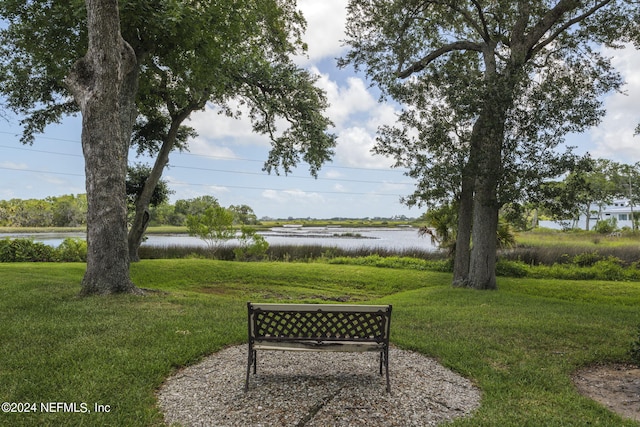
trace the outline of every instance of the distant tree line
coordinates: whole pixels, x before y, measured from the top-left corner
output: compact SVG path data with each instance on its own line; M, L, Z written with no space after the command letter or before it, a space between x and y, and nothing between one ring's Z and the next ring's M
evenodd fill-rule
M87 202L86 194L75 195L71 194L41 199L20 199L0 200L0 226L5 227L80 227L86 225ZM216 198L211 196L203 196L185 200L178 200L173 204L163 202L149 208L151 225L162 225L185 226L187 217L203 214L208 208L220 206ZM227 208L233 216L233 223L239 225L254 225L258 223L257 217L252 208L246 205L232 205ZM134 213L134 208L130 205L130 219Z
M221 206L214 196L202 196L200 197L183 200L177 200L173 205L165 203L155 206L151 206L149 210L151 216L150 225L162 225L185 226L188 216L192 216L203 215L209 208ZM250 225L254 225L258 223L257 217L252 208L246 205L232 205L225 209L231 212L234 224Z
M0 200L0 226L9 227L77 227L86 225L87 200L85 194L75 195L71 194L54 197L48 197L42 200L36 199L30 199L24 200L20 199Z

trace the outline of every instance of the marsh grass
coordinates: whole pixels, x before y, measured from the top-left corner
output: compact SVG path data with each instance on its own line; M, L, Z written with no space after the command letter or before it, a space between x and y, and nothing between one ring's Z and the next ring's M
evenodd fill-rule
M499 257L509 260L518 260L530 265L547 265L571 263L577 257L583 255L587 256L591 255L594 260L606 259L608 257L614 257L622 261L625 265L629 265L640 260L640 241L633 244L614 246L603 246L578 244L568 245L535 246L519 245L515 248L509 249L501 252Z
M315 263L245 263L190 259L186 260L145 260L132 266L132 278L138 286L155 290L142 297L123 295L86 298L77 297L85 265L78 263L54 264L0 264L0 343L0 400L12 402L81 402L111 405L110 413L34 413L28 414L0 413L0 425L23 426L49 425L64 426L91 425L118 426L162 425L162 417L156 406L154 392L168 375L226 346L246 342L246 301L253 300L277 302L312 302L345 301L357 303L393 303L392 343L424 354L471 379L483 391L482 405L472 418L452 422L453 426L631 426L637 424L623 420L594 402L578 394L570 379L576 369L590 364L630 361L630 344L637 340L640 321L640 285L627 282L548 280L498 278L499 291L481 292L450 287L451 274L409 269Z
M339 257L348 257L355 258L375 255L383 257L391 257L395 256L406 257L411 257L419 259L442 259L446 256L440 252L427 250L419 248L412 248L400 250L389 249L381 247L375 248L360 247L356 248L342 248L319 245L270 245L266 253L266 260L291 262L296 261L311 261L321 259L329 259ZM199 247L176 245L167 246L142 246L139 251L141 259L169 259L194 258L213 259L214 255L205 247ZM233 260L235 256L233 251L235 246L228 245L217 249L215 253L215 259L224 260Z

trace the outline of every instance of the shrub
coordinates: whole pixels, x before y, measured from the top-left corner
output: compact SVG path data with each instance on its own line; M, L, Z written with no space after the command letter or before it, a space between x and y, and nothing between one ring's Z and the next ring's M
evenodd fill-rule
M593 265L604 258L596 251L592 252L586 252L576 255L572 259L572 263L576 265L584 267Z
M234 215L230 210L220 206L212 206L207 208L203 214L199 215L187 215L186 221L188 232L190 236L196 236L203 240L208 246L213 254L220 248L222 244L234 238L236 233L233 224Z
M593 269L594 269L596 273L596 278L604 280L622 280L624 277L624 272L621 261L615 257L610 256L605 259L598 261L593 265Z
M57 257L56 250L52 247L40 242L35 242L30 239L14 239L12 240L7 238L3 240L0 246L0 262L41 262L56 261Z
M528 268L526 264L522 262L518 261L511 261L499 259L496 264L496 275L500 276L511 277L526 277L528 274Z
M617 220L613 217L606 220L601 220L597 221L593 229L596 233L603 234L609 234L613 232L617 229Z
M65 262L85 262L87 255L87 242L82 239L66 238L59 246L57 249L58 255L58 260Z
M263 236L256 233L256 231L249 227L243 226L241 229L241 233L238 238L240 245L233 250L236 260L240 261L263 260L265 259L267 250L269 249L269 244Z

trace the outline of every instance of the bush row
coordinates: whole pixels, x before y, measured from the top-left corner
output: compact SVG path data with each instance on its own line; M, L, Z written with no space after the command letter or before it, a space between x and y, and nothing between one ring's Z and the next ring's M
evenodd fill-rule
M35 242L30 239L13 239L5 238L0 241L0 262L86 262L87 246L86 241L81 239L67 238L56 248L40 242Z
M496 272L498 276L508 277L546 279L627 281L640 281L640 263L633 263L628 266L623 265L622 261L614 257L608 257L597 261L590 265L570 264L561 264L557 263L550 266L539 265L533 266L520 261L514 261L503 259L499 259L496 265ZM377 255L362 257L336 257L325 261L334 264L341 264L362 265L391 268L399 268L449 272L453 272L453 264L450 259L434 260L427 260L405 257L381 257Z
M521 261L527 264L532 265L575 264L582 266L589 266L598 261L604 260L610 257L614 257L621 260L627 267L635 262L640 261L640 254L637 246L630 245L606 247L595 250L586 246L574 245L576 246L522 246L506 250L500 251L500 258L515 261Z
M398 253L384 249L343 249L312 245L307 246L284 245L269 247L263 259L272 261L299 262L325 262L335 264L344 264L449 272L453 270L452 260L446 259L442 253L415 250ZM604 255L591 251L570 256L562 256L561 261L548 265L529 263L502 255L497 262L496 275L506 277L524 277L544 279L639 281L640 277L640 262L628 262L611 255ZM29 239L6 239L0 240L0 262L85 262L87 250L86 240L68 238L57 248ZM169 247L161 248L144 246L140 248L140 258L213 258L207 248L179 247ZM216 259L226 260L249 259L244 253L239 259L237 247L221 247L215 254Z
M496 269L496 274L500 276L515 277L523 277L544 279L591 280L632 281L636 281L640 280L640 263L635 262L627 266L624 265L622 261L615 257L608 257L590 265L566 264L557 263L549 266L543 265L532 266L520 261L499 260Z

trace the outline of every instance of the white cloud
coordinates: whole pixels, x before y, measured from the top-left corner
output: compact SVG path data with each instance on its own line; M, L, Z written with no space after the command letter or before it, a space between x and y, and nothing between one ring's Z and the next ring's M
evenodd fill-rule
M330 79L328 74L322 74L316 85L326 92L328 101L330 105L327 111L327 115L331 118L337 128L341 128L359 113L369 113L377 110L380 106L368 90L363 80L355 77L349 77L346 81L346 86L339 86L337 82Z
M41 180L49 184L56 185L60 186L69 184L67 180L66 180L53 175L41 175Z
M329 169L331 170L327 170L324 174L324 177L330 179L334 179L341 178L345 175L343 173L339 171L334 169Z
M396 123L399 110L395 108L391 104L385 103L377 104L376 108L370 112L366 127L373 132L377 132L378 127L382 125L392 125Z
M217 145L216 143L209 141L204 138L199 136L189 142L189 153L197 155L222 158L227 159L237 159L238 157L231 148L224 146Z
M390 168L392 164L391 160L383 156L375 155L371 151L375 144L375 134L361 127L351 127L339 133L337 141L336 153L335 157L337 161L350 167L373 168Z
M340 43L344 38L344 31L346 23L346 2L342 0L298 0L298 7L307 21L307 29L303 38L308 45L308 58L298 58L298 63L304 64L316 62L328 57L333 58L339 56L344 50Z
M28 165L25 163L17 163L9 161L2 161L4 162L0 162L0 167L8 169L17 170L24 170L28 169Z
M293 189L289 190L265 190L261 193L263 198L280 203L306 204L322 202L324 199L320 194L313 192L308 192L298 189Z
M616 93L609 96L605 99L605 107L608 113L600 125L591 131L592 139L596 147L592 152L594 157L605 158L624 163L634 163L640 161L640 136L634 136L634 131L640 120L640 73L636 70L640 69L640 53L631 45L622 50L605 50L605 55L612 57L612 62L614 66L623 76L627 83L623 88L624 94Z
M251 123L247 116L247 109L236 102L230 102L231 108L235 111L237 108L241 113L241 118L230 117L224 114L220 114L220 109L215 106L207 105L205 110L193 113L190 118L187 124L195 129L201 139L208 141L213 139L218 141L225 140L233 144L244 145L259 145L266 146L270 142L262 135L257 134L253 131Z
M179 179L172 175L167 175L163 178L169 183L170 188L174 189L179 188L188 189L194 186L200 188L200 191L193 190L189 190L192 194L196 194L193 197L196 197L205 194L216 195L213 193L228 193L232 191L226 186L214 185L209 185L201 183L187 182L183 180Z
M13 190L7 189L0 189L0 200L9 200L15 198L16 198L15 193Z
M378 126L395 123L397 111L392 104L378 102L374 97L363 80L356 77L348 77L342 86L327 74L322 74L315 70L321 76L318 82L318 86L325 90L330 104L327 114L335 124L338 136L335 160L351 167L374 168L389 168L393 162L381 156L374 155L371 151L374 145Z
M415 186L413 183L400 183L388 182L384 182L376 191L383 193L395 193L400 195L404 195L408 194L414 190Z
M339 192L347 192L347 190L344 185L340 184L336 184L333 186L333 190Z
M228 187L222 186L210 185L205 187L208 191L205 193L215 196L224 193L231 193L231 191Z

